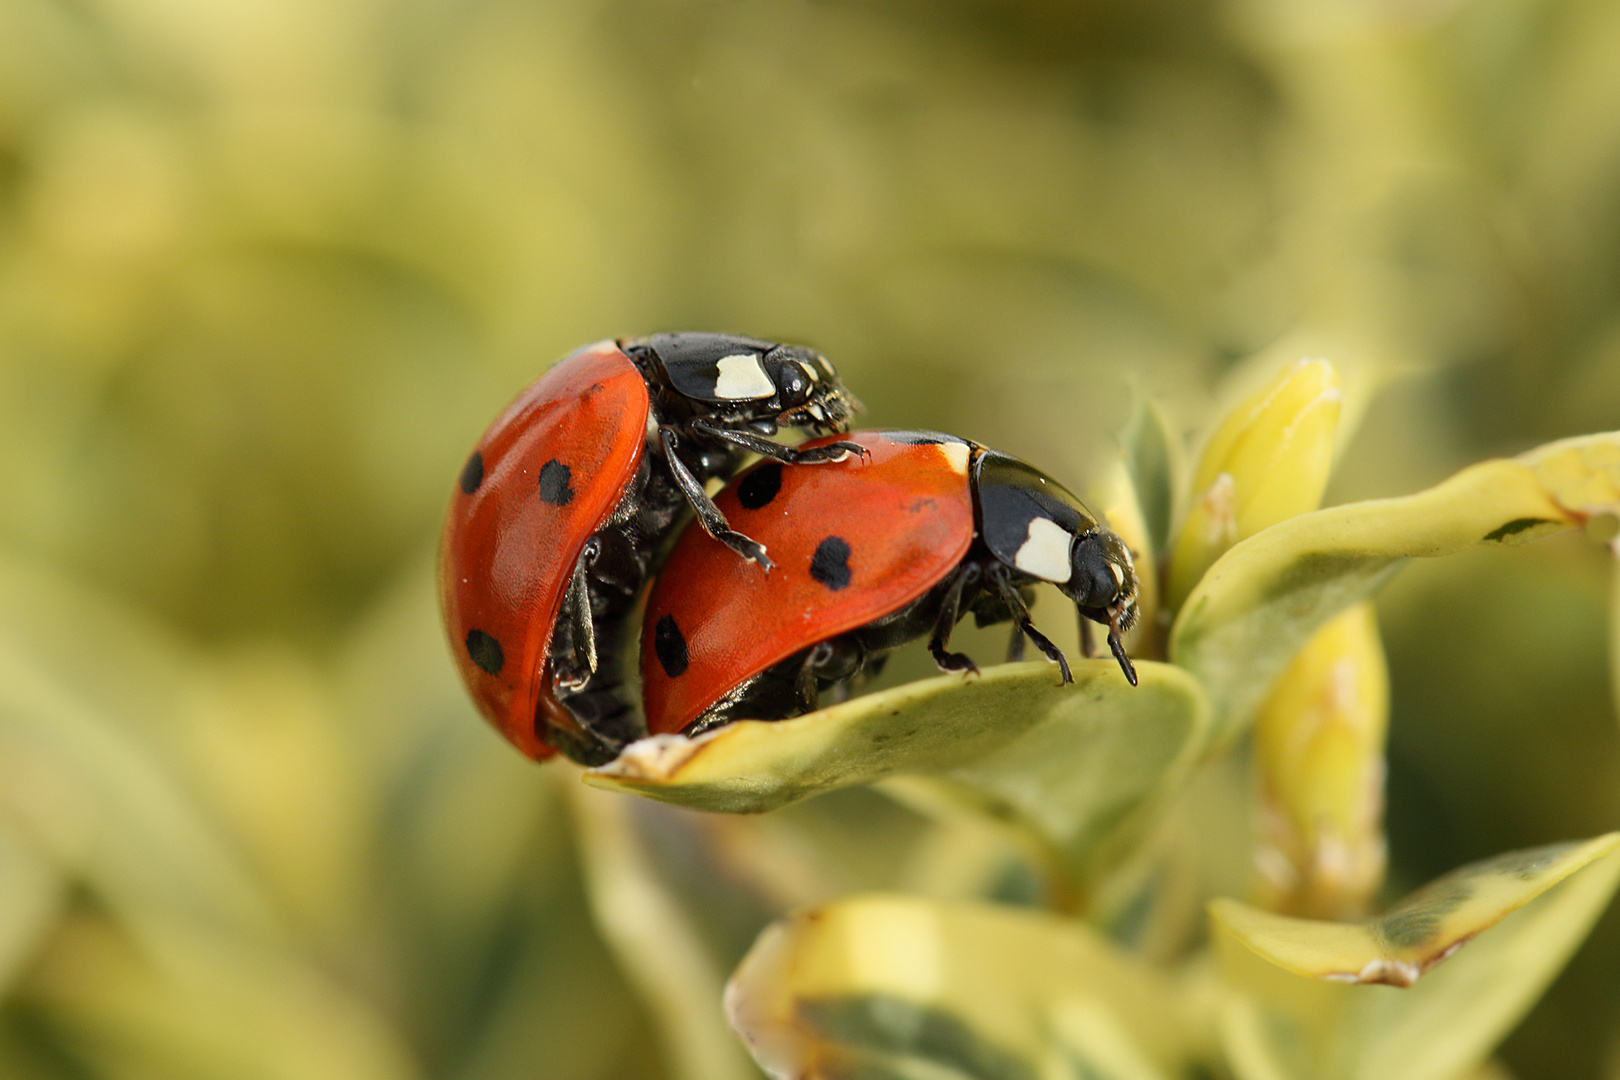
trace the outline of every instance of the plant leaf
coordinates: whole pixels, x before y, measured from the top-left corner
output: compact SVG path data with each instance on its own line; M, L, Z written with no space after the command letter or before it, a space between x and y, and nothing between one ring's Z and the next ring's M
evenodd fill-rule
M1161 656L1164 629L1159 620L1159 550L1154 545L1136 485L1124 456L1102 472L1099 482L1092 488L1093 503L1108 525L1125 543L1131 552L1135 567L1138 590L1138 616L1134 625L1122 638L1129 655L1141 658Z
M1223 970L1234 991L1222 1023L1228 1051L1241 1078L1252 1080L1446 1080L1480 1064L1550 982L1602 912L1620 881L1620 832L1586 842L1556 845L1507 855L1459 869L1411 895L1378 918L1359 925L1315 922L1266 913L1231 900L1217 900L1210 906Z
M87 1058L86 1074L100 1076L249 1077L259 1080L416 1080L420 1076L407 1047L383 1013L295 951L276 949L198 924L177 922L134 943L108 920L78 916L60 923L39 966L26 985L28 999L74 1036L75 1051Z
M0 819L0 999L4 997L45 931L57 915L66 894L62 874Z
M762 1067L776 1078L953 1076L989 1080L1035 1080L1040 1077L1158 1080L1171 1075L1183 1048L1169 981L1127 957L1083 925L1042 913L974 904L948 903L872 894L795 914L767 928L735 973L726 991L727 1015Z
M81 882L106 917L80 916L53 924L49 948L63 950L38 963L28 982L28 992L71 1025L90 1031L94 1052L117 1058L122 1047L150 1062L151 1075L210 1075L397 1080L415 1073L407 1051L380 1013L328 974L291 939L273 899L173 766L178 738L157 731L162 718L182 714L206 669L197 659L164 643L156 627L146 642L118 609L43 573L0 560L0 784L8 820L65 878ZM119 687L145 695L127 702L114 691ZM94 675L77 678L89 655Z
M1124 465L1127 469L1152 550L1158 552L1166 551L1174 512L1179 442L1171 433L1171 426L1159 404L1150 397L1139 392L1131 417L1119 436Z
M1439 485L1416 495L1344 505L1288 519L1234 546L1214 564L1192 592L1171 631L1171 660L1200 676L1215 712L1210 749L1221 749L1251 720L1273 682L1315 629L1341 611L1374 593L1408 558L1447 555L1481 544L1515 545L1584 523L1587 517L1620 504L1620 433L1607 433L1552 444L1513 460L1495 460L1472 466Z
M1620 719L1620 560L1610 569L1610 606L1608 630L1609 640L1609 663L1612 700L1616 716Z
M1342 397L1338 370L1325 359L1301 359L1285 366L1273 379L1229 412L1206 445L1194 477L1187 517L1168 556L1166 607L1179 609L1201 577L1218 558L1235 543L1271 525L1318 507L1330 474Z
M744 1080L754 1074L744 1055L726 1033L719 1007L723 968L718 970L676 897L659 880L628 820L631 803L577 787L571 801L580 833L582 857L595 921L643 998L660 1030L672 1076L682 1080Z
M587 783L705 810L748 813L768 811L822 792L900 776L927 777L1003 818L1023 826L1062 857L1077 877L1108 855L1180 777L1203 742L1207 709L1197 681L1173 666L1148 662L1138 665L1140 686L1130 688L1111 661L1095 660L1074 664L1075 685L1060 687L1053 667L1044 662L994 666L972 680L952 675L907 684L794 719L772 723L744 720L699 737L658 736L632 744L613 762L584 774Z

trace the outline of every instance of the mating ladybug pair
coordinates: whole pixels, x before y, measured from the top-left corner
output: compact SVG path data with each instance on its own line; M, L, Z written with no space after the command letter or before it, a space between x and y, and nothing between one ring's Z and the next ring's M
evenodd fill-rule
M1026 636L1071 679L1064 654L1029 620L1027 591L1038 580L1058 585L1085 618L1107 625L1109 646L1132 684L1137 680L1119 639L1136 618L1136 577L1125 545L1058 482L1016 458L955 437L926 432L861 432L788 447L771 440L783 425L826 437L844 433L854 404L828 360L809 349L720 334L682 333L588 346L553 366L495 420L467 462L448 513L440 557L441 599L459 669L480 710L523 752L541 760L557 752L597 765L646 732L696 732L740 718L781 719L813 710L823 688L843 692L899 645L928 634L930 652L943 671L974 671L971 659L947 650L953 626L971 610L981 625L1011 620L1015 658ZM630 616L689 505L702 529L687 529L671 549L648 599L640 645L645 722L632 704L620 668ZM767 458L710 499L704 481L733 478L750 452Z

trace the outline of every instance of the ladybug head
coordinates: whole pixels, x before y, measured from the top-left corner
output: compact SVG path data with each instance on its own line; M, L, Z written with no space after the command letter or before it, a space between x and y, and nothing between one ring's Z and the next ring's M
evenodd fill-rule
M1077 538L1071 550L1071 576L1066 590L1087 616L1110 626L1111 636L1116 637L1133 626L1138 616L1138 583L1131 554L1121 539L1109 529L1099 528Z
M766 436L775 434L779 426L794 427L817 434L843 433L858 404L843 386L830 362L813 349L724 334L697 332L661 333L620 343L622 347L643 372L668 419L702 414L725 426L747 426Z
M853 413L861 406L844 387L831 363L818 352L801 346L779 345L762 358L764 370L776 388L776 400L781 410L774 420L778 424L824 434L842 433L847 429Z

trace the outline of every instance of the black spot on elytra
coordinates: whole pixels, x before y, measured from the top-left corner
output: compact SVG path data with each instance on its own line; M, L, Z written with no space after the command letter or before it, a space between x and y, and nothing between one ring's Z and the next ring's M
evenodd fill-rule
M1483 541L1501 541L1518 533L1542 524L1551 524L1547 519L1529 518L1520 518L1506 523L1486 534Z
M539 495L545 502L559 506L567 505L576 494L570 485L571 473L570 467L552 458L542 466L539 475Z
M813 578L834 591L843 589L851 582L851 572L848 562L851 551L850 545L842 538L835 536L828 536L819 543L811 560L810 573Z
M782 478L782 465L775 462L769 462L753 470L739 483L737 493L740 504L746 509L753 510L762 508L770 503L779 492Z
M478 629L471 629L466 635L465 644L469 658L481 669L491 675L498 675L504 665L504 654L500 645L490 634Z
M654 634L654 647L655 653L667 676L671 678L679 677L688 669L689 655L685 639L672 615L665 614L656 622Z
M484 466L482 454L475 450L466 462L459 478L459 486L464 493L470 494L477 490L481 483L484 475Z

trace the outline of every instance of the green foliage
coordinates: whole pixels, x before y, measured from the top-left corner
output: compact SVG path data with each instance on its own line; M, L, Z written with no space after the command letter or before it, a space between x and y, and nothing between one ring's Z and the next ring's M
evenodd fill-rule
M1388 1077L1392 1080L1433 1080L1462 1075L1478 1063L1539 996L1612 898L1620 872L1620 835L1613 834L1582 845L1567 844L1508 855L1450 873L1392 907L1380 918L1358 927L1287 920L1229 901L1217 901L1212 913L1223 970L1237 990L1221 1017L1226 1048L1241 1075L1312 1078ZM1412 989L1400 991L1354 984L1383 983Z
M1620 14L1599 0L1453 0L1417 5L1210 0L678 4L649 0L160 4L154 0L0 2L0 1075L30 1080L142 1077L726 1078L753 1072L716 999L763 929L759 955L835 947L801 910L849 933L803 1014L765 1013L776 1031L810 1039L828 1076L1304 1077L1323 1059L1376 1076L1393 1060L1455 1076L1494 1051L1524 1080L1596 1077L1620 1059L1620 917L1611 906L1561 976L1612 887L1612 857L1598 856L1403 989L1310 979L1210 929L1204 907L1281 920L1290 881L1344 881L1337 844L1271 845L1267 822L1304 820L1322 793L1272 783L1246 729L1263 709L1285 747L1344 685L1326 620L1384 585L1365 657L1389 655L1389 756L1373 715L1360 742L1323 737L1321 775L1390 778L1341 801L1356 850L1389 854L1390 884L1339 927L1375 925L1393 897L1472 859L1612 830L1620 764L1613 436L1560 445L1619 417ZM484 423L553 357L601 336L705 326L811 342L833 356L868 407L863 424L950 429L1025 456L1084 491L1161 573L1131 645L1145 678L1136 692L1099 664L1066 692L1040 664L939 681L920 649L895 655L874 695L799 721L642 748L589 781L743 816L587 789L567 765L533 768L481 727L450 672L429 585L435 529L460 460ZM1310 440L1315 486L1284 485L1295 516L1252 533L1217 516L1182 606L1164 571L1195 512L1224 417L1305 356L1333 362L1343 401ZM1050 594L1035 615L1073 657L1079 645ZM1004 640L963 627L963 648L987 661ZM1230 458L1231 470L1265 471L1271 442ZM774 978L759 1000L788 1008L801 984ZM1324 933L1320 921L1286 923L1296 945Z
M704 810L749 813L768 811L818 793L890 778L916 778L909 792L964 802L1029 834L1071 882L1085 879L1141 832L1144 814L1163 802L1204 744L1207 708L1197 683L1172 666L1149 663L1138 665L1140 685L1132 689L1110 658L1075 663L1073 686L1061 686L1047 662L996 667L969 681L951 675L876 693L790 722L738 722L694 741L667 735L634 744L614 762L586 773L586 782Z

